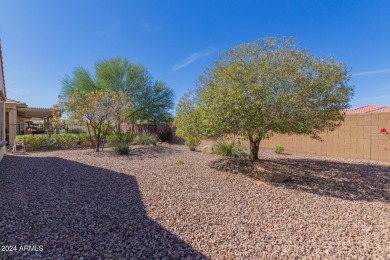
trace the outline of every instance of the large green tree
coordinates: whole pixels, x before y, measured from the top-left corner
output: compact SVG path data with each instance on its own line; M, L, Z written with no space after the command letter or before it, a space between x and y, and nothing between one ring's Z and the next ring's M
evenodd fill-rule
M299 48L298 44L291 38L264 38L251 43L236 46L219 56L211 68L206 68L203 74L199 77L197 91L190 99L188 95L179 102L174 123L177 127L177 131L181 136L196 135L214 138L233 134L247 137L250 144L251 158L257 160L260 142L274 133L295 134L306 134L318 139L321 132L327 130L333 130L340 125L344 118L340 111L349 107L349 101L353 91L352 86L348 85L349 79L348 70L343 62L335 62L332 57L317 58L304 49Z
M80 67L74 69L72 76L66 76L62 82L62 90L59 98L64 101L76 90L90 92L102 89L126 94L126 99L132 104L127 117L116 118L117 125L126 121L136 122L138 121L161 122L169 118L170 112L173 107L173 91L163 81L154 81L146 68L138 64L131 63L125 58L116 58L106 59L94 64L95 73L91 74L87 69Z

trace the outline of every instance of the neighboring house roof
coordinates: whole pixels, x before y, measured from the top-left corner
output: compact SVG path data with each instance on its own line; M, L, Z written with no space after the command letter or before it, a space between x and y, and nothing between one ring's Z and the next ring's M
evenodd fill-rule
M6 99L5 104L7 106L25 107L27 107L27 104L23 102L16 100L10 99Z
M52 115L52 110L47 108L41 108L28 107L24 108L19 108L18 111L18 115L22 117L29 118L44 118L51 117Z
M3 58L2 54L1 39L0 42L0 74L2 82L4 89L3 88L4 93L3 94L5 98L6 96L5 81L4 77L4 73ZM1 92L1 87L0 90Z
M381 113L390 112L390 106L381 106L371 105L367 105L354 109L341 111L346 115L351 114L357 114L374 113Z
M371 113L379 113L390 112L390 106L383 106L379 108L370 112Z
M52 115L52 110L51 108L47 108L29 107L26 103L16 100L11 99L7 99L5 102L5 106L8 107L15 107L17 108L18 116L24 117L27 118L42 118L51 117Z

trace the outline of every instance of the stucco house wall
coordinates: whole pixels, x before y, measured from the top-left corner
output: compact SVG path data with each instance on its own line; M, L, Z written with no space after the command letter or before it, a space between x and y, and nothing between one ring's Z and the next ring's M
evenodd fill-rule
M2 159L6 151L5 148L6 143L5 140L5 102L6 98L5 85L4 75L3 62L1 45L1 41L0 43L0 162Z

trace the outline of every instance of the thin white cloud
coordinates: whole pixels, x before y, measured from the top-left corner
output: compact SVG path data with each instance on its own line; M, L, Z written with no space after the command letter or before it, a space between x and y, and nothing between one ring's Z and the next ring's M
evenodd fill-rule
M104 37L107 38L111 38L118 30L121 24L119 21L115 21L110 25L111 26L104 29L102 29L98 32Z
M377 74L390 73L390 69L384 69L380 70L366 71L357 73L353 73L352 76L362 76L373 75Z
M160 30L160 26L156 25L152 25L150 22L146 21L146 19L142 16L138 16L137 18L139 23L140 23L141 26L149 32L158 32Z
M175 72L183 68L188 66L197 60L208 56L214 53L217 50L213 47L209 47L204 50L192 53L191 55L177 64L173 66L172 70Z

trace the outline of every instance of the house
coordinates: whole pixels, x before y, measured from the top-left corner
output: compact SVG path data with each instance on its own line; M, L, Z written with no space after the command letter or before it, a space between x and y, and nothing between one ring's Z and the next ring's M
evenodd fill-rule
M5 102L6 98L5 83L4 76L3 61L2 54L1 41L0 44L0 161L1 161L5 153L5 147L7 143L6 141L5 130Z
M9 144L13 145L16 135L37 134L50 133L51 129L52 129L50 120L52 116L52 110L48 108L39 108L29 107L26 103L19 101L11 99L6 99L5 104L5 137Z

